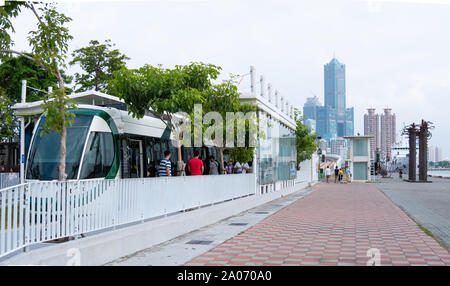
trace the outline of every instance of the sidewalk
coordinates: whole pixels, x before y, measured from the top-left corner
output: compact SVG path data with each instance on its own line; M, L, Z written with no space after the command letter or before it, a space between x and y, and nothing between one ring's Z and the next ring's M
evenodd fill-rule
M186 265L366 265L369 259L366 252L373 247L380 251L382 265L450 265L450 254L432 238L428 236L401 210L396 206L380 191L371 184L357 183L346 184L322 183L315 186L317 190L304 198L295 202L255 225L251 228L192 260Z

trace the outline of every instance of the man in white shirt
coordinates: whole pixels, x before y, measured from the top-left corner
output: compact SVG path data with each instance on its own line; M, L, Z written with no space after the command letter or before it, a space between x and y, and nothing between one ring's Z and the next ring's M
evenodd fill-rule
M325 172L327 183L329 183L329 179L331 175L331 170L328 165L327 168L325 171Z
M236 174L240 174L242 173L242 169L241 165L237 160L234 166L234 173Z
M243 174L250 173L250 165L249 167L248 163L243 163L242 166L242 172Z

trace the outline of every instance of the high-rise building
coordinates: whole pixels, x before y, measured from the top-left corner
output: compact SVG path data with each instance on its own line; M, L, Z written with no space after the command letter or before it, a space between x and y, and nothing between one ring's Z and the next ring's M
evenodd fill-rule
M391 154L391 147L396 141L396 116L392 113L390 108L384 108L384 114L380 114L380 142L381 150L385 153L387 158L390 158Z
M343 160L344 162L347 155L347 140L341 137L337 137L339 138L334 138L330 139L330 142L331 154L339 155Z
M433 162L434 164L435 160L435 147L431 145L429 146L428 147L428 151L427 155L428 159L428 162Z
M345 71L345 65L341 63L334 57L329 63L324 65L324 106L321 106L317 98L308 98L303 108L304 116L304 120L311 119L315 120L317 134L329 142L331 138L350 136L354 134L354 108L346 108L346 94Z
M376 150L380 148L380 130L379 132L380 126L380 122L379 118L380 118L378 114L375 114L375 109L373 108L369 108L368 113L364 115L364 135L367 136L369 135L374 137L370 139L370 149L371 153L370 155L371 159L375 159Z
M443 160L443 156L442 149L441 147L436 146L435 151L435 162L441 162Z
M340 63L336 58L333 58L330 63L324 65L324 105L335 109L337 112L337 116L345 117L346 105L346 97L345 74L345 65Z
M304 120L309 119L311 119L316 120L317 108L321 106L321 104L318 97L316 96L312 97L309 97L303 107L303 112Z

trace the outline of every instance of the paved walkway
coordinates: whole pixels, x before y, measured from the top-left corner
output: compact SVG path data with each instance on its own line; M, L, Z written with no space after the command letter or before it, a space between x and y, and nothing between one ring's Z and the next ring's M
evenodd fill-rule
M381 265L450 265L450 254L432 238L428 236L401 210L395 205L380 191L371 184L356 183L346 184L322 183L315 186L317 190L304 198L295 202L253 226L253 227L192 260L186 265L366 265L369 259L367 253L369 249L378 248L381 258Z
M417 222L429 229L449 250L450 246L450 179L429 178L433 183L411 183L402 181L396 178L392 179L383 179L381 183L375 185L380 189L397 205L402 209Z

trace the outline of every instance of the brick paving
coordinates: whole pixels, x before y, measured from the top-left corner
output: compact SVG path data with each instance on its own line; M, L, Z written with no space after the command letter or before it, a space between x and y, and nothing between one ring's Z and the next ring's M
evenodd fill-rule
M450 254L432 238L428 236L401 210L373 185L360 183L343 184L321 183L314 187L316 191L304 198L293 203L250 228L246 231L188 262L187 265L294 265L365 265L369 259L366 252L372 248L380 249L381 265L450 265Z

